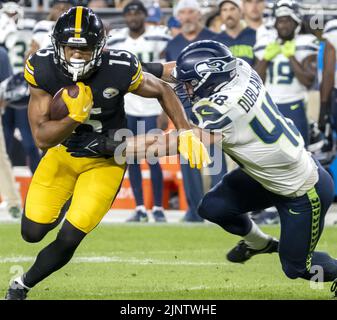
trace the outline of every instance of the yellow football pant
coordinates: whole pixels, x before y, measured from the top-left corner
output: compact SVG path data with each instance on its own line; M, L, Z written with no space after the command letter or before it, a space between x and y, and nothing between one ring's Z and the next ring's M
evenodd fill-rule
M25 213L26 217L35 222L45 224L53 223L58 217L61 209L68 199L73 196L71 204L66 216L66 218L73 226L86 233L90 232L101 220L111 207L112 203L118 192L125 172L125 165L119 165L114 162L113 158L108 159L102 158L74 158L67 152L65 147L61 145L49 149L45 156L41 160L39 165L33 176L27 195L25 207Z

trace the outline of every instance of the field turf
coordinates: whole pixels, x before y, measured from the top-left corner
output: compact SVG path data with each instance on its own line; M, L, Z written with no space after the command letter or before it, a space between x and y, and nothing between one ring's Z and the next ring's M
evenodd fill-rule
M311 288L309 282L302 280L290 280L282 273L278 255L274 254L256 256L245 264L232 264L225 260L225 253L235 245L239 238L225 233L217 226L210 224L195 225L189 224L156 225L102 224L91 233L80 246L70 263L36 286L29 294L29 299L117 299L121 300L144 299L285 299L331 299L330 284L325 284L321 289ZM0 296L4 297L10 279L18 273L30 266L39 250L54 239L57 231L51 232L40 244L27 244L20 238L20 228L18 223L2 223L0 227ZM328 251L333 256L337 256L337 227L326 227L317 249ZM275 236L279 235L279 227L264 227L263 230Z

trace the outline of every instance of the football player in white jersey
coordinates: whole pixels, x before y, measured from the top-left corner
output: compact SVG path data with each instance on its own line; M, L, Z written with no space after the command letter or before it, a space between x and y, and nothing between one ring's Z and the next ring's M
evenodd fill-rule
M52 45L51 42L51 37L52 31L56 21L59 17L63 13L70 9L75 4L73 0L52 0L50 7L51 7L50 12L46 20L42 20L38 22L35 26L33 30L33 35L32 40L30 46L29 55L34 53L38 50Z
M132 1L123 8L123 14L127 27L122 29L115 30L111 30L109 39L106 46L110 49L117 49L126 50L136 55L142 63L146 63L160 60L168 42L171 38L168 34L168 29L164 26L146 25L147 10L141 1ZM154 129L158 128L157 123L166 118L157 99L144 98L130 93L124 97L128 128L136 135L142 134ZM148 221L148 216L144 204L141 169L139 164L135 163L128 166L129 177L136 203L136 208L135 212L127 221L133 222ZM148 165L150 166L154 205L152 209L152 214L156 222L165 222L166 220L162 206L163 184L163 177L161 168L159 162Z
M306 103L307 91L312 85L314 81L316 73L315 65L319 48L315 36L309 35L298 34L301 27L301 17L298 10L298 6L291 0L278 0L274 7L275 30L271 30L269 36L264 36L256 43L255 50L257 61L255 69L264 81L267 89L273 100L277 105L283 115L293 120L303 137L306 145L309 143L309 131L308 121L306 115Z
M337 68L336 64L337 56L337 19L328 21L325 25L322 36L326 41L324 51L324 63L322 79L320 89L321 109L320 107L319 126L320 130L323 132L329 131L329 127L332 121L332 115L337 113ZM337 127L337 123L334 123L335 131ZM334 122L336 122L336 115L335 118Z
M215 41L203 40L191 44L182 51L176 62L176 67L173 74L193 104L193 114L190 120L200 131L219 143L225 152L239 164L238 168L225 175L221 181L204 196L199 208L199 215L208 220L219 225L228 232L243 238L226 256L230 262L243 263L256 254L278 252L284 273L291 279L300 278L309 280L316 274L318 269L322 271L319 281L334 281L337 277L337 261L324 252L314 251L324 227L324 217L334 198L334 185L331 177L305 148L303 138L291 121L283 116L271 98L258 74L243 60L233 57L227 47ZM247 212L266 208L275 205L281 217L281 233L279 242L270 236L263 233L249 217ZM156 147L160 155L168 145L148 142L151 148ZM79 147L69 148L69 152L83 151L84 141L77 140ZM133 148L137 141L127 141ZM126 152L132 154L133 150L127 147ZM87 139L84 143L93 143ZM111 148L112 155L116 149Z

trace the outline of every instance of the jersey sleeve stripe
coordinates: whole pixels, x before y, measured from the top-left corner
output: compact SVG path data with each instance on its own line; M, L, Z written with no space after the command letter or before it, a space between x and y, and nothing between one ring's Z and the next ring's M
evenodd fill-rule
M297 45L296 50L311 51L316 52L318 51L318 47L314 46L307 46L309 45L305 46L306 45L302 46L298 46Z
M141 83L143 79L143 73L140 73L139 78L138 76L137 81L131 84L128 89L128 92L131 92L137 89Z
M169 37L157 36L145 36L144 39L148 41L163 41L167 42L171 39Z
M40 33L40 32L44 33L48 33L50 31L47 29L40 28L38 29L33 29L33 34Z
M265 46L259 46L255 48L254 47L254 52L260 51L265 49L267 47Z
M34 76L34 71L30 70L28 66L27 65L26 63L25 70L27 70L27 72L28 72L32 75Z
M38 86L35 80L34 75L33 75L27 71L27 68L25 68L24 75L25 78L28 83L32 85L37 87Z
M26 60L26 65L28 68L29 69L32 71L34 71L34 68L29 61L30 60Z
M107 41L107 46L112 46L125 41L126 39L127 38L123 38L119 39L112 39Z
M324 29L324 34L334 31L337 31L337 26L332 26L334 27L327 28L325 31Z
M133 75L131 83L132 84L136 81L137 81L138 78L142 70L141 64L139 62L137 70L135 74L136 75Z

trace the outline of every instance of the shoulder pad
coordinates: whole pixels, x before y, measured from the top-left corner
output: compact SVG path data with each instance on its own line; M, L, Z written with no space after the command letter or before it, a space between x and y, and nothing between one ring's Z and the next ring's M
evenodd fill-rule
M323 33L333 33L331 32L337 33L337 19L334 19L329 21L325 24L324 28Z

